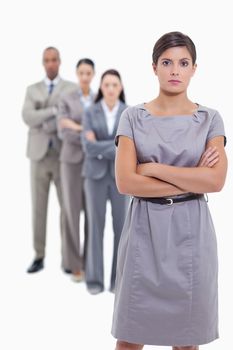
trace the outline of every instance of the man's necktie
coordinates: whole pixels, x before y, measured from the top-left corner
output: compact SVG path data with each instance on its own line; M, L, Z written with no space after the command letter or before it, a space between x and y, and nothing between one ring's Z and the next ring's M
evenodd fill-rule
M54 84L52 83L50 83L49 88L49 94L51 94L54 88Z
M49 94L50 96L54 88L54 84L51 82L49 86ZM49 143L48 147L51 148L53 147L53 142L51 138L49 141Z

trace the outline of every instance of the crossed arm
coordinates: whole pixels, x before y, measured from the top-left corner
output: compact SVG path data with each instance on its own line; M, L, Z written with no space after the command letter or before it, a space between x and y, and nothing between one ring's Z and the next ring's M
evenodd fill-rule
M35 128L43 127L43 124L45 124L45 130L46 128L46 123L48 123L48 129L50 129L51 120L55 120L55 117L57 112L57 108L54 106L36 106L37 102L33 93L29 87L27 91L22 111L22 114L24 122L30 127Z
M81 124L67 117L68 118L61 118L59 121L59 127L62 129L70 129L76 132L79 132L83 130L83 128Z
M68 104L64 98L61 98L60 102L59 103L58 125L58 129L62 132L61 133L65 130L63 129L67 129L73 132L79 132L83 130L83 128L81 124L77 122L70 118L70 114Z
M82 124L75 121L75 120L71 119L70 114L69 106L64 97L60 99L59 106L57 121L58 136L64 141L80 146L81 144L81 139L80 134L83 129Z
M224 148L222 136L216 137L211 140L207 143L206 149L196 167L178 167L157 163L146 163L137 165L137 160L135 147L132 140L125 136L120 136L118 146L115 165L116 173L116 181L119 192L125 194L147 197L159 197L183 194L189 192L197 193L214 192L220 191L224 184L227 170L227 160Z
M87 111L84 119L83 128L83 145L84 153L85 151L87 157L101 160L102 159L113 160L114 162L115 156L115 146L114 141L113 139L107 140L98 140L96 135L94 131L93 130L92 120L93 116L90 112Z

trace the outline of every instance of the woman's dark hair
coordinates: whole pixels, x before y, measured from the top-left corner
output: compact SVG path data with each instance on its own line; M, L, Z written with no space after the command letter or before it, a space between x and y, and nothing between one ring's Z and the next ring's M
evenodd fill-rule
M169 48L181 46L185 46L189 52L192 58L192 62L194 66L196 59L196 49L194 44L192 40L186 35L180 32L176 31L172 32L170 32L163 35L155 44L153 50L152 58L154 64L157 64L159 58L165 50L169 49Z
M82 64L86 64L90 65L93 69L93 70L95 69L95 65L93 61L91 59L87 58L83 58L81 59L77 62L76 67L77 68Z
M120 81L121 82L122 82L121 77L118 71L114 69L109 69L104 72L101 77L101 83L106 75L113 75L117 77ZM97 95L95 99L95 104L103 98L103 95L100 87L99 87ZM125 95L123 87L122 90L119 96L119 100L125 103Z

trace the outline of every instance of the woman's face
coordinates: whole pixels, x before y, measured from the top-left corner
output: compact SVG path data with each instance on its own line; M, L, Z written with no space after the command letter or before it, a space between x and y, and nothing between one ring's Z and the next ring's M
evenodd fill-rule
M183 46L179 47L175 47L165 50L159 58L157 64L153 64L154 71L158 78L161 90L169 94L178 94L186 91L189 84L190 80L194 74L196 69L196 65L197 64L193 65L191 56L189 52L186 47Z
M80 87L83 88L89 88L92 80L94 76L94 70L92 66L89 64L84 63L80 64L76 71L76 72Z
M106 75L105 75L101 83L100 88L102 92L103 96L104 99L113 101L117 101L120 95L122 90L122 86L121 82L117 76L109 74L108 74Z

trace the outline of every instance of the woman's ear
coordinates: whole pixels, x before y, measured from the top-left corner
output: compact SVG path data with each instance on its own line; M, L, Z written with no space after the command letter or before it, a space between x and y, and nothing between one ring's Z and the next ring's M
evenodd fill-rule
M195 73L197 68L197 64L194 64L193 67L193 71L192 75L193 77Z
M155 63L152 63L153 70L155 74L156 76L157 74L157 67Z

